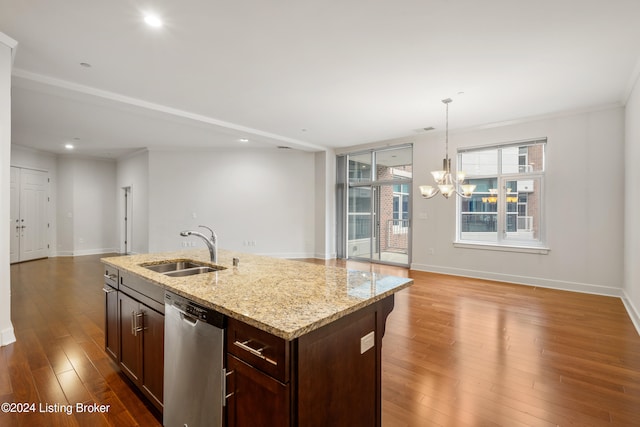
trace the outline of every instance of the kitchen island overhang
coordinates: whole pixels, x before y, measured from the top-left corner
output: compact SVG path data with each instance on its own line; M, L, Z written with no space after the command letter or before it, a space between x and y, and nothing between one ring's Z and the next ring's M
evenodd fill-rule
M377 301L381 300L411 285L412 279L291 260L220 250L218 265L222 270L185 277L168 277L142 266L172 260L193 260L208 263L208 252L203 249L102 258L102 262L115 268L126 271L220 312L287 340L291 340L321 327ZM233 265L234 257L240 260L238 267Z

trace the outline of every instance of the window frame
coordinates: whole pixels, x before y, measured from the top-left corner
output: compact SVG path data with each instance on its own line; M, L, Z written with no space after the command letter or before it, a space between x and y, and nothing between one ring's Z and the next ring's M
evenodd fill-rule
M537 138L512 142L457 149L457 170L462 164L462 156L466 153L495 150L497 166L496 174L485 174L479 173L474 175L467 170L467 180L480 179L496 179L498 189L498 201L496 216L496 241L475 240L462 238L462 213L463 200L457 197L456 206L456 226L454 242L454 247L546 254L551 250L547 247L547 237L546 233L547 227L545 215L545 192L546 152L547 138ZM509 236L508 228L508 207L506 201L506 188L507 182L516 180L534 180L540 189L538 212L538 238L534 240L519 240ZM514 173L510 172L504 173L503 162L503 149L509 148L542 145L542 168L535 171ZM524 169L520 163L521 153L518 153L518 171ZM515 208L516 216L520 209L520 202L519 197Z

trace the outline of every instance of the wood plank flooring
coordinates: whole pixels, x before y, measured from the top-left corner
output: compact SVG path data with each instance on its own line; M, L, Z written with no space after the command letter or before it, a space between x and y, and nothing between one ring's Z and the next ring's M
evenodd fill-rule
M411 271L398 268L337 260L326 263L414 278L415 285L396 294L396 306L389 318L383 344L383 426L640 426L640 339L619 299ZM102 270L98 256L37 260L11 266L12 288L12 319L18 342L0 348L0 402L18 402L57 405L58 412L20 414L0 412L0 426L160 426L151 409L129 385L103 350L104 296L102 292ZM110 404L108 413L65 413L63 405L82 403Z

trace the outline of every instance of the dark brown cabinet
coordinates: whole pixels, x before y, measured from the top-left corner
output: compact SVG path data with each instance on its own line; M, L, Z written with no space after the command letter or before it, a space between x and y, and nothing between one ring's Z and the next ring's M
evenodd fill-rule
M163 404L164 350L164 315L161 314L141 304L144 329L142 337L142 375L141 384L143 392L152 402L158 409L162 410Z
M381 426L381 349L386 319L394 304L393 295L293 340L285 340L233 319L228 320L227 339L227 427L257 426L288 426L323 427L329 425L362 426Z
M237 320L230 318L227 325L226 342L227 346L226 369L228 373L227 390L228 397L226 410L228 427L261 426L291 426L291 401L290 364L289 356L292 343Z
M117 363L119 358L120 350L119 351L118 302L118 294L117 290L118 282L118 270L109 267L105 268L103 292L105 292L105 350L110 357Z
M160 412L163 407L164 341L164 320L163 289L127 274L107 270L105 277L106 312L105 321L105 350L119 365L122 371ZM115 276L115 284L111 281Z
M227 369L230 373L226 391L231 394L227 400L227 426L242 427L252 427L263 426L267 427L286 426L290 425L289 408L290 403L289 384L284 384L269 376L252 366L238 359L234 356L228 354L227 361Z
M291 339L285 339L231 317L227 318L224 348L224 359L226 374L225 425L231 427L285 427L289 426L320 427L331 425L381 427L381 349L387 316L393 311L394 298L392 294L347 314L342 313L322 326ZM159 411L163 410L164 363L164 289L123 269L114 272L107 270L105 276L106 308L105 349L118 363L122 371Z

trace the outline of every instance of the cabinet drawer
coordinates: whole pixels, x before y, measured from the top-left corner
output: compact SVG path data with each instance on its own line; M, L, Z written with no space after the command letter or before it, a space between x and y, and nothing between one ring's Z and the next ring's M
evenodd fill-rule
M107 265L104 265L104 282L112 287L116 289L118 289L119 277L119 273L118 269L115 268Z
M289 360L291 343L283 339L229 317L226 337L227 343L227 351L256 368L278 380L284 383L289 382Z

